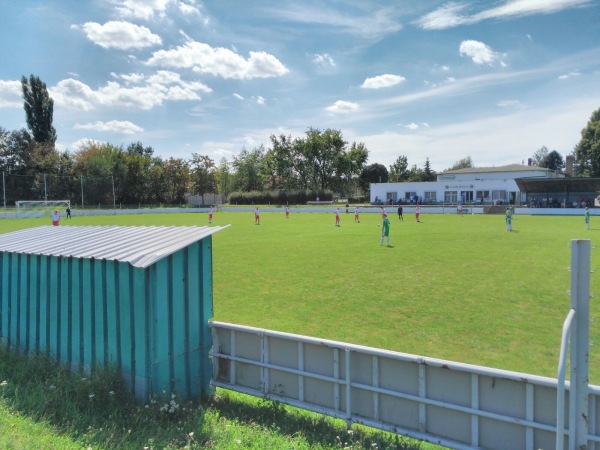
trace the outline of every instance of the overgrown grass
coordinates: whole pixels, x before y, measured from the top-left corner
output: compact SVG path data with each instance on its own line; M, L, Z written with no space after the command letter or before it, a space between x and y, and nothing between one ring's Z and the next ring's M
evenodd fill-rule
M305 412L268 401L219 390L217 394L201 402L181 402L175 397L158 396L144 405L139 404L125 391L116 372L97 370L91 374L73 373L43 355L24 357L0 345L0 449L79 449L83 448L106 449L278 449L419 449L421 444L387 433L381 433L359 427L348 430L344 422Z
M379 246L380 231L378 214L361 214L361 223L354 223L352 214L343 214L341 227L335 228L333 213L293 213L287 221L282 213L261 213L261 226L254 225L253 212L217 213L212 224L232 226L214 235L214 319L260 327L552 377L556 375L562 324L569 308L570 239L596 239L599 230L592 217L592 230L586 231L582 217L554 217L516 216L513 221L514 232L506 232L503 217L486 215L422 215L419 224L408 214L402 223L392 214L391 247ZM102 216L63 220L61 225L207 225L207 214L187 214L170 215ZM257 448L339 448L334 436L330 435L326 444L297 443L257 446ZM0 232L49 223L47 219L0 221ZM600 384L600 357L593 346L590 352L590 381ZM203 424L219 422L210 415L210 404L206 404L202 416ZM227 435L242 419L233 419L227 427L213 433ZM592 342L599 342L600 331L593 321L590 332ZM598 301L591 300L591 316L598 317ZM591 292L598 292L599 278L593 274ZM292 439L295 432L291 426L288 433L277 434L283 439ZM592 267L597 266L597 253L592 251ZM260 423L259 428L271 431L271 426ZM228 434L231 443L241 439ZM253 427L254 418L244 424Z

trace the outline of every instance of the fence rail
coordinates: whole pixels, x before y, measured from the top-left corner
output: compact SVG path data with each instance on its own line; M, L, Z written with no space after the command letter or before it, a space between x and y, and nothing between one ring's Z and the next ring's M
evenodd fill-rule
M555 447L557 421L556 408L558 383L556 379L477 366L296 335L220 322L211 322L213 333L213 386L220 387L281 402L346 420L348 424L357 423L458 449L486 448L491 449L550 449ZM594 432L600 425L596 417L600 394L600 386L590 386L589 393L590 442L600 442L600 436ZM566 382L567 397L571 386Z
M211 322L213 337L213 374L212 385L281 402L346 420L348 424L357 423L401 434L456 449L531 450L560 448L595 450L600 442L600 386L588 385L587 356L589 349L589 241L573 240L572 245L571 311L567 317L563 339L565 345L570 327L570 382L564 381L566 351L562 351L559 369L561 380L533 375L360 346L346 343L220 322Z

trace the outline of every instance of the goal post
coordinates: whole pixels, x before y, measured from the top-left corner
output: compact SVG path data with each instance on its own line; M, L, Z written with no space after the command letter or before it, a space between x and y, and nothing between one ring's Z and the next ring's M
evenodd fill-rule
M53 211L60 210L64 212L66 208L70 208L70 200L22 200L16 202L17 210L17 217L20 218L41 217L52 214Z

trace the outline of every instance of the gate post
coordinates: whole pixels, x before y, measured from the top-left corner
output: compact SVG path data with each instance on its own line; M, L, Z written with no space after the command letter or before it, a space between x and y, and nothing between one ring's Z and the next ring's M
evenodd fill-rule
M572 239L571 266L571 308L576 310L574 328L570 341L570 382L569 405L569 449L587 449L588 423L589 345L589 309L590 287L590 254L591 244L590 240L582 240Z

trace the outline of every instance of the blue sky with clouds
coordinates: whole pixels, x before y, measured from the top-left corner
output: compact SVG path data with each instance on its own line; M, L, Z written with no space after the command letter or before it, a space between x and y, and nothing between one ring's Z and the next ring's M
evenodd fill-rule
M45 82L55 103L54 118L59 148L74 151L87 139L119 145L140 141L162 157L190 158L192 152L211 156L217 163L224 157L230 160L243 148L268 147L270 134L301 136L311 127L340 129L346 141L364 142L370 152L368 163L391 164L399 155L407 155L409 164L422 167L427 157L436 172L469 155L477 167L521 163L544 145L565 155L572 151L593 111L600 107L600 2L594 0L409 1L319 0L227 0L211 1L189 0L0 0L0 127L10 130L26 127L20 88L20 76L35 74Z

